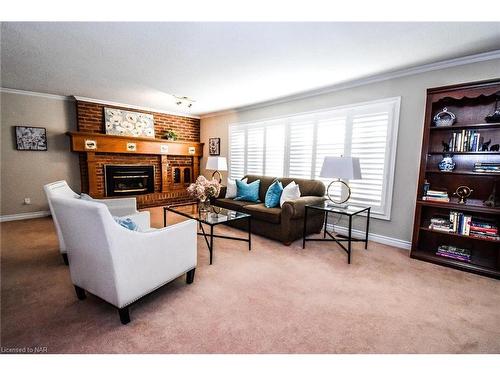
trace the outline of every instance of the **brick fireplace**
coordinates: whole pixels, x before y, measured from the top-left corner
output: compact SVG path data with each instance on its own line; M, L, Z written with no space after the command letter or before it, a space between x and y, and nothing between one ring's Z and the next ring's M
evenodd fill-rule
M97 198L107 197L105 178L105 166L153 166L154 172L153 192L135 195L140 208L165 204L178 203L192 200L186 192L186 186L199 175L199 162L203 146L200 142L200 119L144 111L90 102L76 99L78 133L69 134L72 138L72 150L79 153L81 181L81 190ZM97 141L98 146L95 152L89 152L78 144L80 137L91 138L94 134L96 139L105 134L104 127L104 106L132 111L152 114L154 118L155 139L159 141L168 129L177 132L178 138L176 142L168 141L169 151L164 154L154 151L149 151L163 142L143 142L144 137L137 141L145 144L141 151L139 146L137 152L119 151L116 145L123 137L113 136L105 139L108 146L101 148L103 141ZM196 147L196 154L188 155L188 146L190 150Z

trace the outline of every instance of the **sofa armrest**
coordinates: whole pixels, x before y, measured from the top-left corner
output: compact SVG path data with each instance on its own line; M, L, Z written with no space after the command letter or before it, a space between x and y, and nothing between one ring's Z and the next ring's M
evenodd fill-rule
M305 206L308 205L317 204L321 203L325 201L325 197L311 196L304 196L294 200L285 201L282 207L282 216L289 219L294 219L303 218L305 213Z

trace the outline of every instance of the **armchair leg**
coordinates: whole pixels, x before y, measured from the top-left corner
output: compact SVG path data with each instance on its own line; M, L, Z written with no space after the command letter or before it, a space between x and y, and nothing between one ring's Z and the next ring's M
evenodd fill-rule
M128 324L130 321L129 308L127 307L123 307L125 308L119 308L118 310L121 323L124 325Z
M195 274L195 268L187 272L186 277L186 283L189 284L193 283Z
M74 286L76 293L78 299L80 300L84 300L86 298L86 294L84 289L75 285Z
M69 265L68 257L67 253L63 253L61 254L65 265Z

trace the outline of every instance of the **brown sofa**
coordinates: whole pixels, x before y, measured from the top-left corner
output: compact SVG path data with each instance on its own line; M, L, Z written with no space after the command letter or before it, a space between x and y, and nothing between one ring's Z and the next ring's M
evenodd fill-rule
M226 188L222 188L219 197L211 202L215 205L221 207L251 214L252 218L252 233L258 234L272 239L280 241L286 245L290 245L295 240L302 238L304 221L305 205L320 203L324 201L325 187L321 181L293 178L278 178L282 183L284 187L294 180L299 186L301 194L301 198L291 201L287 201L282 207L270 208L266 208L264 204L265 196L269 187L276 178L270 177L251 175L247 175L248 183L260 179L259 199L261 203L242 201L225 198ZM307 234L318 233L321 231L324 221L324 216L323 212L316 210L309 210L306 231ZM242 229L246 229L246 223L243 221L236 221L231 223L232 226Z

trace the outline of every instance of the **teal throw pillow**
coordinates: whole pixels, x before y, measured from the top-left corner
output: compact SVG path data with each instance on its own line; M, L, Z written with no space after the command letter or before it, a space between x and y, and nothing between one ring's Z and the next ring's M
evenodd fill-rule
M248 184L240 180L236 180L237 194L236 198L233 200L240 200L245 201L256 202L256 203L260 202L259 197L260 179Z
M119 224L125 228L134 231L138 231L138 229L139 229L137 224L129 218L124 218L113 216L113 219Z
M265 198L265 207L270 208L279 207L281 195L283 191L283 187L281 182L277 180L275 180L269 187L266 193Z

